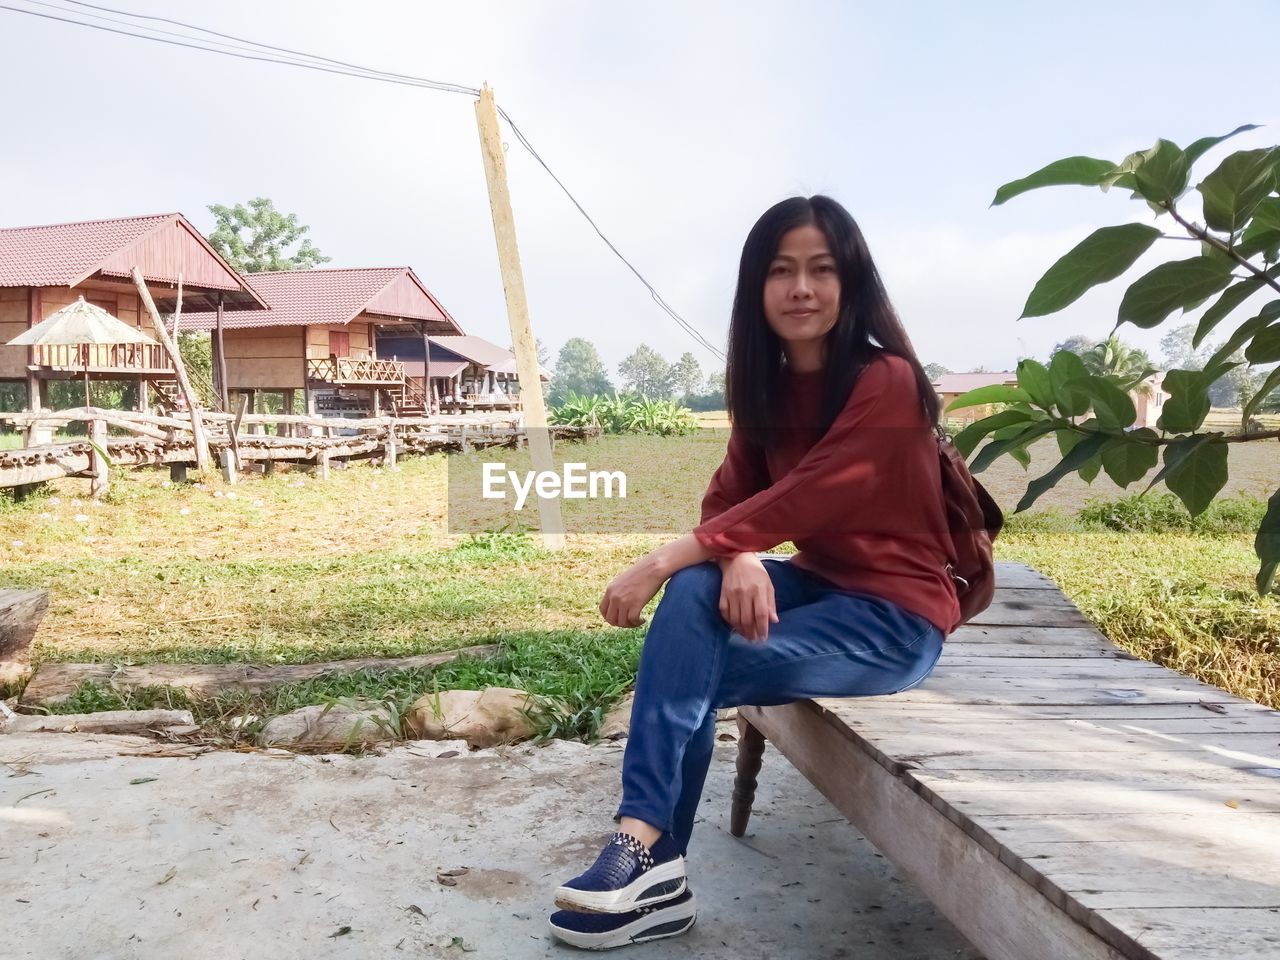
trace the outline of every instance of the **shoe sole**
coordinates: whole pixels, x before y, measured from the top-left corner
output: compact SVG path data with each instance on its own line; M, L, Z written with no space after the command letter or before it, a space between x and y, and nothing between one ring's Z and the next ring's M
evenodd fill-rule
M549 925L554 936L572 946L589 950L605 950L637 943L677 936L686 932L694 925L697 916L696 901L692 896L689 901L676 907L667 908L659 923L655 924L653 915L640 918L625 926L605 933L583 933L559 927L554 924Z
M565 886L558 887L554 896L554 903L562 909L578 912L599 913L627 913L642 907L656 905L678 897L685 891L686 879L684 857L679 858L657 865L627 886L618 890L598 891L584 891Z

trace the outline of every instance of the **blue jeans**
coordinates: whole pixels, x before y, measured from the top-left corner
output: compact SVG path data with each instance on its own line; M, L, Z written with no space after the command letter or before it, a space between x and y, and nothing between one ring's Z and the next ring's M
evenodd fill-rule
M640 660L622 774L623 797L618 813L670 831L682 851L686 851L714 746L717 708L746 705L769 706L815 697L879 696L904 691L921 683L933 669L942 651L943 632L924 618L884 599L846 590L787 561L768 559L762 561L772 581L779 621L769 625L767 642L757 646L732 630L720 614L721 569L712 561L685 568L671 577L649 627Z

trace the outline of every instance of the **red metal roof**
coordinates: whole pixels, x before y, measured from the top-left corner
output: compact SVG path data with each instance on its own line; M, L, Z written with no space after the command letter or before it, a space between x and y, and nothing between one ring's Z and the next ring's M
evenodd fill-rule
M283 326L347 324L363 313L396 319L435 321L439 330L461 331L458 325L408 266L376 268L344 268L250 273L252 285L270 308L263 313L224 315L224 327L228 329ZM208 330L215 326L215 313L206 311L184 312L182 324L185 329Z
M181 273L185 286L194 291L225 291L231 294L231 309L260 309L265 306L241 276L210 246L208 242L179 212L156 215L38 226L0 229L0 287L75 286L96 275L127 279L130 269L137 265L148 282L175 284ZM193 306L201 300L193 298Z

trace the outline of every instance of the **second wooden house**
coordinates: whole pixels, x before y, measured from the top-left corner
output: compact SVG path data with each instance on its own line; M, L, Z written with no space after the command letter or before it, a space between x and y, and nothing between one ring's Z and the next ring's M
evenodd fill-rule
M280 412L293 413L296 391L301 391L303 410L318 415L377 415L383 411L415 416L426 412L429 404L419 388L407 377L403 363L378 356L377 344L380 333L417 340L436 334L459 335L463 331L409 267L281 271L249 274L248 280L270 309L257 315L225 316L220 331L214 313L184 314L183 328L211 331L215 366L224 368L231 409L238 409L241 396L247 396L250 409L256 409L263 394L283 394Z

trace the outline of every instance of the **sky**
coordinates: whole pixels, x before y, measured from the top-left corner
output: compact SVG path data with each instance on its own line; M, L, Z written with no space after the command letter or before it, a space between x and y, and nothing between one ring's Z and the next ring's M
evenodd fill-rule
M1061 157L1082 154L1116 160L1163 137L1182 144L1250 122L1266 125L1208 154L1195 171L1195 183L1229 152L1278 142L1273 42L1280 28L1280 3L1239 1L1218 21L1203 3L790 2L486 2L287 0L100 0L120 10L171 17L245 38L402 73L476 87L484 83L606 235L687 321L723 348L741 245L754 220L775 201L797 194L829 193L856 217L921 359L954 369L1011 369L1019 356L1041 356L1075 332L1102 338L1112 329L1124 283L1112 282L1051 317L1016 320L1035 281L1055 260L1098 226L1154 218L1125 192L1058 186L990 208L995 188ZM180 211L207 233L214 224L206 206L265 196L310 226L309 238L338 266L410 265L465 329L505 346L511 343L471 97L210 55L0 10L0 227ZM688 349L709 373L723 364L664 313L506 128L511 193L534 332L555 355L570 336L591 339L611 370L642 342L674 361ZM1192 244L1164 241L1125 275L1132 280L1157 262L1192 255ZM7 5L59 16L54 6L89 14L64 0L5 0ZM1160 332L1129 327L1120 336L1157 356Z

